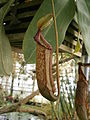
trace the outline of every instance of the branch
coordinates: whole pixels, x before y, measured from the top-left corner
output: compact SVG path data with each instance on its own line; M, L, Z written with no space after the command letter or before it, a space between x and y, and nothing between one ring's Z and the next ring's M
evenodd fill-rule
M30 108L20 107L21 108L17 109L17 112L27 112L31 114L38 115L42 115L46 117L47 116L46 113L40 110L38 110L34 108Z
M34 92L30 95L25 98L21 101L21 104L25 104L31 99L35 96L39 94L39 90L38 90Z
M39 90L38 90L34 92L33 93L22 100L17 103L15 103L11 105L5 106L0 109L0 114L11 112L16 112L17 110L17 108L18 110L21 105L26 103L31 99L38 94L39 94Z

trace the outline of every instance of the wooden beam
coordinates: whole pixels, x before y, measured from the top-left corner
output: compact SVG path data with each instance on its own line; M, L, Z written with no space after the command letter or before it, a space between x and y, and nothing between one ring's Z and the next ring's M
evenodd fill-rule
M23 41L24 37L24 34L26 33L16 33L14 34L7 34L8 37L10 41L14 41L18 42L19 41Z
M21 53L22 54L23 53L22 49L17 48L15 47L11 47L12 51L16 52L17 53Z
M10 30L10 33L14 33L13 32L17 33L17 29L19 34L19 31L22 32L20 31L25 29L26 30L30 22L23 22L25 23L21 23L18 25L13 25L11 28L8 24L5 28L5 29L8 34Z
M82 53L80 52L74 53L74 49L73 48L69 48L68 46L61 44L59 48L60 49L67 52L77 56L80 57L81 57Z
M78 41L76 41L72 38L68 36L65 36L65 40L69 43L70 43L75 46L76 46L77 42ZM82 44L80 44L80 48L82 48Z
M74 28L69 27L67 31L77 38L78 38L78 32L74 30L72 29ZM79 38L80 39L82 40L82 35L80 33Z
M33 0L27 3L23 3L18 6L17 5L17 9L24 9L28 7L33 7L31 6L39 5L44 1L42 0Z
M28 17L33 17L35 15L36 11L37 10L32 10L34 11L29 11L20 13L16 15L16 17L19 21L19 19L24 19ZM5 17L4 22L7 22L12 20L12 16L9 15Z
M74 30L78 31L79 28L77 22L76 24L75 20L72 20L71 25Z
M78 64L81 66L88 67L90 67L90 63L83 63L79 62Z

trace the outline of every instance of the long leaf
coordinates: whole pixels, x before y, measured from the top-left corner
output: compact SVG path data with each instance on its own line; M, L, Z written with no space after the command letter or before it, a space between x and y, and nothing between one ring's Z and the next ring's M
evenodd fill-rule
M2 4L8 2L8 0L0 0L0 4Z
M90 56L90 0L77 0L77 6L78 14L77 12L78 16L78 23L80 28L80 32L81 31L84 42L88 55Z
M24 55L26 62L30 63L34 63L35 61L35 54L36 48L35 43L33 38L35 35L37 31L37 21L43 16L44 16L49 13L52 13L51 0L44 0L42 4L39 9L35 15L28 28L25 34L24 40L23 43L23 49ZM73 18L75 13L75 4L74 0L54 0L55 4L55 9L57 24L59 36L59 45L61 44L64 39L66 30L67 30L68 26ZM43 33L47 41L50 42L53 47L54 51L55 49L55 45L56 47L55 40L55 35L53 22Z
M5 33L5 31L3 25L3 20L5 16L10 8L11 4L15 1L13 0L9 0L8 3L3 6L0 10L0 77L2 75L6 75L11 73L12 69L12 62L13 64L11 49L10 44L8 38Z

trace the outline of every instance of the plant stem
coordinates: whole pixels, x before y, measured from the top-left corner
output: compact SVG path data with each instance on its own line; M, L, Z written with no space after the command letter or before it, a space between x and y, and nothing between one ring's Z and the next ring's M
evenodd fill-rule
M55 13L54 2L55 1L51 0L52 5L52 9L54 22L55 33L56 41L56 66L57 74L57 78L58 92L59 97L60 95L60 86L59 73L59 58L58 53L59 55L58 44L58 34L57 27Z

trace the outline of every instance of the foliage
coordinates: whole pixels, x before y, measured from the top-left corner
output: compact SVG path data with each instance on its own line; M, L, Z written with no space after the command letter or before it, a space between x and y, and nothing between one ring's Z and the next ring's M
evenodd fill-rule
M90 55L90 46L89 48L90 40L90 34L89 36L90 30L90 0L77 0L75 4L75 1L73 0L54 0L55 6L56 19L58 28L59 40L59 47L62 42L63 42L65 35L67 29L70 23L74 17L75 16L75 12L77 12L77 16L78 24L80 28L86 49L89 55ZM52 13L51 0L49 0L47 3L47 0L44 0L39 9L35 15L28 28L25 34L24 40L23 43L23 51L25 58L26 62L31 63L35 63L35 53L36 49L35 44L33 37L34 37L36 32L37 32L37 25L36 25L38 20L43 16L47 15L48 13ZM9 74L11 74L10 73L12 69L12 63L11 50L9 42L4 30L3 24L3 20L7 13L10 8L11 4L15 1L14 0L10 0L7 2L7 0L1 0L0 2L3 3L8 2L2 7L0 9L0 42L1 46L0 53L0 75ZM55 39L54 28L53 21L48 28L43 31L44 36L53 47L53 48L55 52ZM77 6L77 10L75 9Z
M75 47L75 52L74 50L75 53L80 51L80 44L79 37L80 33L79 31L78 36L77 43Z
M35 15L28 28L25 34L24 40L23 43L23 49L24 55L26 62L30 63L34 63L35 61L35 49L36 51L35 43L33 38L35 35L37 31L37 21L43 16L44 16L49 13L52 13L51 0L49 0L47 3L47 0L44 0L44 1L41 5L39 9ZM61 44L64 39L66 30L67 30L68 26L73 18L75 13L75 5L74 0L54 0L55 4L55 9L56 15L57 25L59 37L59 45ZM54 50L55 50L55 36L54 27L53 23L44 31L43 32L43 33L47 41L52 45Z
M10 7L13 2L13 0L9 0L8 3L5 4L0 10L0 75L7 75L11 73L12 69L12 65L13 61L12 60L12 56L10 44L8 39L5 33L4 27L3 24L3 20L5 16L10 8Z
M80 29L84 42L88 55L90 56L90 0L77 0L76 4L77 2L77 12L78 22Z
M0 0L0 4L8 2L8 0Z
M74 18L76 12L77 12L77 16L76 16L80 30L81 31L85 46L89 56L90 54L90 46L89 48L90 40L90 9L90 0L77 0L77 1L75 4L74 0L56 0L55 3L55 8L57 24L58 28L59 38L59 47L60 45L64 39L66 30L67 30L68 26L73 18ZM24 38L23 47L24 54L26 62L30 63L34 63L35 61L35 44L33 38L37 30L37 24L36 26L38 19L39 19L43 16L47 14L52 12L51 9L52 11L50 0L48 2L48 3L44 0L44 1L34 17L27 30ZM48 42L49 42L52 44L54 51L55 49L55 40L54 31L53 22L43 33ZM79 39L77 45L76 49L80 49L79 43ZM77 9L77 11L76 11L75 6L76 4Z

